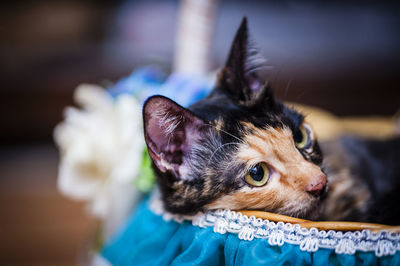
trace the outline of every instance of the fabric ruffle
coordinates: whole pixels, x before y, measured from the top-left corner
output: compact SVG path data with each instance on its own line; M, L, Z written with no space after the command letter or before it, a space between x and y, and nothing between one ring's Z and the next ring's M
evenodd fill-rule
M320 249L315 252L300 251L299 246L286 243L281 246L272 246L268 243L268 239L255 239L251 241L241 240L237 234L228 233L224 234L215 233L212 227L202 228L197 226L193 226L191 222L187 221L180 223L173 221L166 221L160 216L153 213L148 206L148 199L141 203L124 228L105 245L102 254L112 265L228 265L263 265L267 264L276 265L378 265L400 265L400 255L398 251L395 255L378 258L373 252L357 252L353 255L337 254L331 249Z

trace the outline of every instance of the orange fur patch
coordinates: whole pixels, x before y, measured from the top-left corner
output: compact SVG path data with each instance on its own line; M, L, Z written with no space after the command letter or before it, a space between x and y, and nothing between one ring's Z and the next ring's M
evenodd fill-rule
M297 149L293 140L292 131L288 128L273 128L269 127L264 129L255 128L252 124L247 123L243 125L249 130L243 138L245 143L239 145L236 160L245 163L249 169L256 164L262 162L266 163L270 170L270 178L266 185L259 187L255 187L245 186L238 190L228 195L223 196L205 207L209 209L222 208L226 208L238 210L243 209L254 209L270 211L290 215L303 216L317 205L318 200L305 191L322 172L318 166L304 159L302 155Z

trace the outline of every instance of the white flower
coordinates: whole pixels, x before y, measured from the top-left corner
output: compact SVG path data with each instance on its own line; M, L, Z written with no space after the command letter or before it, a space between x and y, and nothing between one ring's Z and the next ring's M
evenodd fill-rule
M140 104L131 95L122 95L114 99L102 88L94 85L80 85L75 92L75 100L83 109L69 107L66 111L64 121L56 127L54 134L55 140L60 149L61 157L59 169L58 186L62 193L72 198L88 202L91 213L100 218L104 218L112 212L112 205L121 205L115 201L132 200L133 181L138 175L144 143L141 110Z

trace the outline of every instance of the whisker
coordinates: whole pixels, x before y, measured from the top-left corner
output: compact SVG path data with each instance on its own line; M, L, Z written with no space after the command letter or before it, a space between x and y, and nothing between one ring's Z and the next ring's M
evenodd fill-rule
M249 144L245 142L245 141L234 135L222 129L218 128L215 126L211 124L205 124L208 125L216 129L217 130L222 132L236 139L241 143L243 143L249 145Z
M296 99L297 101L301 99L300 98L306 95L310 92L309 89L305 89L297 95Z
M226 143L222 145L219 146L212 154L208 161L207 165L209 164L211 160L218 151L222 148L227 145L231 145L236 144L236 145L240 143L234 142L229 142L231 143Z
M285 92L284 99L286 99L288 92L290 86L292 82L292 79L290 79L287 84L286 89L285 87Z

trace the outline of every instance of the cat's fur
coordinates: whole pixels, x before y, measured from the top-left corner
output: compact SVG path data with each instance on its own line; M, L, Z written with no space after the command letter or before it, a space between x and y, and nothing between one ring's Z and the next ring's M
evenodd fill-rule
M336 220L361 221L396 225L400 225L400 137L397 136L386 140L363 139L352 137L345 137L335 141L323 143L322 147L325 155L324 164L329 178L329 192L324 203L324 210L321 219Z
M321 217L321 203L325 195L327 179L321 168L322 160L322 153L310 127L304 122L304 118L301 114L278 101L267 84L262 82L254 71L260 67L256 52L249 46L246 18L242 23L234 39L226 65L219 73L218 81L213 91L204 99L185 109L169 99L161 96L153 96L146 101L143 114L146 141L153 164L165 209L170 212L180 214L192 214L202 210L221 208L237 209L253 209L269 211L292 216L314 219ZM262 186L249 186L244 177L257 163L265 163L271 172L268 182ZM297 149L294 137L301 133L299 127L307 128L310 140L309 145L305 148ZM371 192L366 199L375 195Z

